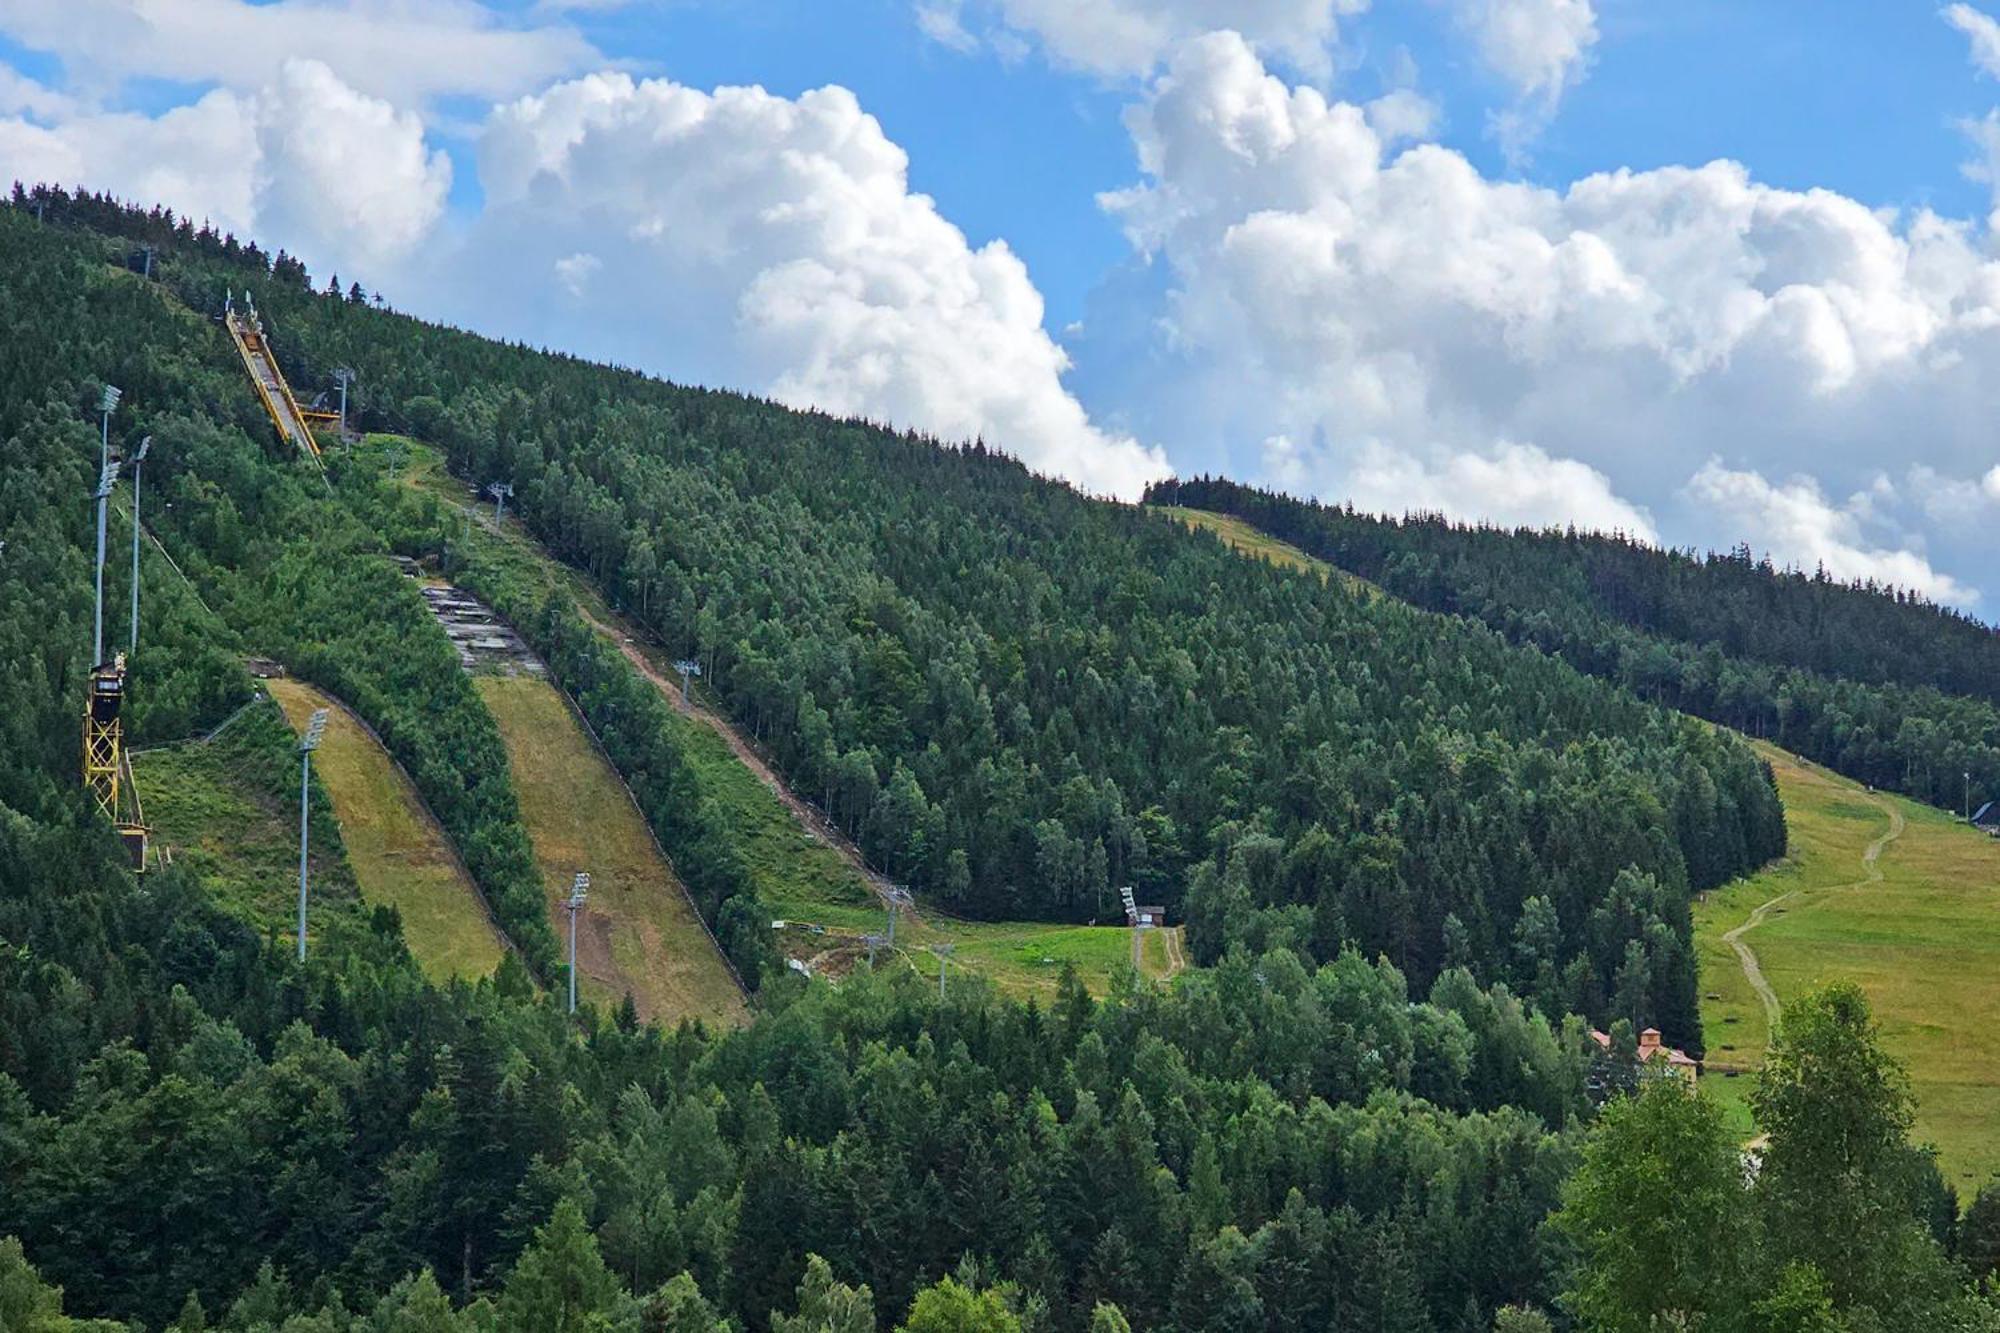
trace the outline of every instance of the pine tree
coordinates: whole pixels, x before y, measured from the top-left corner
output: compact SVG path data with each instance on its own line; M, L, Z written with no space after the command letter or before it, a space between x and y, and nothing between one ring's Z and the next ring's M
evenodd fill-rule
M576 1202L566 1198L557 1203L548 1223L536 1232L533 1243L525 1249L506 1282L498 1309L501 1333L600 1333L612 1326L613 1317L629 1304L629 1298L606 1266Z
M430 1270L426 1269L395 1284L378 1302L370 1317L368 1333L461 1333L467 1326L454 1315L447 1297Z

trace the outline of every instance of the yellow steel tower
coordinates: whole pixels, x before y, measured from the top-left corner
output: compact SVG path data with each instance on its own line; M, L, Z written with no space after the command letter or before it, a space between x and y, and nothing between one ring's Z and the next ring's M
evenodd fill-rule
M125 656L119 653L112 662L98 665L91 673L89 695L84 712L83 749L85 786L92 792L104 814L116 824L120 808L120 780L123 764L121 711L125 685Z

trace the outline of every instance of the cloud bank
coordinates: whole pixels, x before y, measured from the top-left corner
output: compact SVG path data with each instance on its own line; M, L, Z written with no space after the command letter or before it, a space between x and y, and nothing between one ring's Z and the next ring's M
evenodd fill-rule
M1919 461L1943 479L1984 473L2000 369L2000 272L1971 228L1927 214L1888 216L1831 192L1772 189L1734 163L1591 176L1561 190L1484 178L1462 155L1432 143L1391 151L1362 109L1276 78L1241 38L1219 33L1185 43L1129 114L1142 180L1102 198L1142 256L1167 276L1147 348L1166 393L1134 426L1184 451L1204 435L1266 442L1235 465L1296 488L1385 508L1425 508L1509 522L1570 522L1728 545L1747 536L1787 562L1899 583L1948 600L1972 595L1921 551L1922 479L1903 475ZM1870 494L1866 505L1828 503L1819 487Z

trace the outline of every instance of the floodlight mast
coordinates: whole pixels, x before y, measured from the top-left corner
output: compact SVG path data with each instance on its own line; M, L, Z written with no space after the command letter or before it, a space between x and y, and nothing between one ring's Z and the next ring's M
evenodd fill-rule
M569 963L568 1012L573 1015L577 1007L577 918L587 899L591 876L586 872L579 872L575 875L571 893L565 904L569 917Z
M140 569L140 491L143 463L147 458L152 437L149 435L143 438L132 460L134 485L132 504L131 618L129 651L135 655L139 631Z
M309 778L312 753L319 747L329 713L329 709L321 708L313 712L299 746L302 761L301 778L299 884L297 907L297 959L303 963L306 954L308 887L309 812Z
M110 457L108 442L108 429L110 417L116 410L122 395L122 390L107 383L103 386L99 406L101 417L101 450L100 463L101 467L109 465Z
M107 459L101 469L98 484L93 493L97 507L96 552L94 614L93 669L105 662L103 634L103 588L108 500L116 481L117 467Z

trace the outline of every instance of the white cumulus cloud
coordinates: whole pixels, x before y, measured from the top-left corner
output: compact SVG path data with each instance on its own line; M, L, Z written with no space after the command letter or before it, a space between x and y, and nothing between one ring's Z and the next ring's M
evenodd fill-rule
M1529 144L1553 119L1565 92L1580 80L1599 36L1592 0L1451 0L1459 26L1469 35L1482 62L1514 90L1515 103L1489 113L1489 128L1511 161L1521 161Z
M1804 476L1776 485L1755 471L1729 469L1710 459L1689 480L1688 489L1693 498L1745 532L1757 534L1754 542L1780 563L1810 572L1822 568L1833 577L1848 581L1863 580L1915 590L1937 601L1963 603L1977 599L1977 591L1936 570L1918 553L1869 545L1862 524L1873 506L1866 492L1838 507L1829 501L1814 480Z
M218 88L190 104L151 117L127 112L77 112L38 123L22 116L0 117L0 174L11 180L86 185L149 203L155 202L276 248L279 244L329 264L381 263L405 254L425 238L442 214L451 179L449 159L427 147L420 119L345 85L321 62L293 59L280 66L273 84L249 94Z
M926 35L958 50L977 47L982 33L1004 44L1032 38L1056 63L1106 76L1142 75L1152 71L1177 42L1209 31L1234 30L1262 52L1303 70L1324 74L1330 67L1329 49L1336 41L1339 19L1365 12L1370 0L919 0L916 18Z
M1462 521L1482 521L1508 527L1548 528L1572 525L1586 529L1624 534L1655 543L1659 536L1646 512L1616 495L1604 474L1573 459L1553 458L1538 447L1503 441L1484 453L1460 453L1432 461L1373 442L1360 447L1344 477L1343 494L1361 509L1377 512L1438 513Z
M302 56L320 60L356 90L406 104L452 93L492 98L511 95L599 60L595 50L572 28L561 25L520 28L507 26L474 0L167 0L0 0L0 31L23 45L61 57L72 81L102 91L128 78L147 77L254 92L275 84L285 63Z
M453 281L474 322L650 366L682 378L738 385L796 404L919 428L951 440L978 438L1094 492L1129 496L1169 470L1161 452L1095 426L1062 382L1068 357L1043 328L1043 302L1020 259L1001 241L974 248L925 196L909 190L906 156L847 90L830 86L790 100L755 88L694 89L668 81L602 74L563 83L498 108L479 146L480 177L488 200L461 257L479 271ZM551 298L588 278L593 298L585 314Z
M1954 3L1940 11L1945 20L1968 37L1971 47L1971 57L1975 64L1990 76L2000 78L2000 22L1970 4Z
M1453 0L1458 20L1472 38L1482 61L1523 96L1557 97L1576 79L1599 35L1592 0Z
M1142 180L1102 198L1166 290L1124 342L1080 343L1088 384L1116 380L1132 427L1168 446L1182 464L1306 477L1318 494L1516 522L1574 521L1726 546L1742 539L1840 571L1893 577L1940 595L1965 591L1929 562L1972 554L1946 541L1915 555L1921 487L1877 496L1868 507L1832 506L1810 542L1798 482L1758 492L1715 471L1689 486L1712 454L1740 473L1813 478L1833 494L1860 493L1884 470L1923 462L1945 476L1978 475L1994 464L1991 423L2000 413L2000 271L1971 227L1922 213L1898 217L1831 192L1772 189L1734 163L1593 175L1562 190L1488 179L1460 154L1431 143L1392 152L1363 109L1275 78L1243 40L1223 33L1185 43L1129 115ZM1225 444L1246 439L1288 443L1243 459Z

